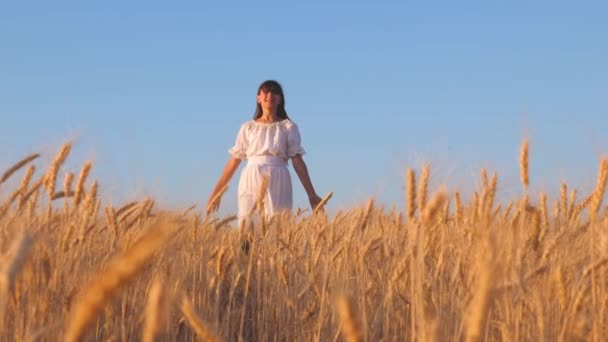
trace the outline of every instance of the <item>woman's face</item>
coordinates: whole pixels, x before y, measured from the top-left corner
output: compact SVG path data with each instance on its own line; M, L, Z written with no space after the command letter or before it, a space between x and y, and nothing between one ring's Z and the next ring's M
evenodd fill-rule
M262 89L257 96L257 101L265 111L276 111L282 100L282 98L280 94L267 90Z

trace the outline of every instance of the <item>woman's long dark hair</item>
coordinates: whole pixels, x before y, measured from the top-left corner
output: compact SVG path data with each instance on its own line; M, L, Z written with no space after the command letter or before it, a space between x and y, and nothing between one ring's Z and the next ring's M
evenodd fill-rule
M267 92L269 91L273 93L281 96L281 102L278 106L276 115L282 120L289 119L288 115L285 109L285 97L281 86L278 81L272 80L266 80L259 86L257 94L259 95L261 91ZM260 103L256 103L256 108L253 118L255 121L262 116L263 112Z

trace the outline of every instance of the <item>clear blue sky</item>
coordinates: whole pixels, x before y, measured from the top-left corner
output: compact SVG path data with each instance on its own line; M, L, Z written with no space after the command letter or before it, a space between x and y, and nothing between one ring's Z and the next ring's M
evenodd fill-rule
M178 2L108 1L95 4L48 2L1 3L0 8L0 165L3 169L30 152L42 152L46 162L68 138L76 144L67 166L76 172L86 159L94 160L94 177L100 181L102 194L118 202L149 195L168 206L203 205L222 170L241 123L252 118L256 86L265 79L277 79L284 85L288 112L301 129L309 170L320 195L334 190L331 208L352 207L372 196L387 206L403 204L404 171L431 162L434 186L446 181L452 190L470 191L477 181L480 167L499 172L500 195L509 199L519 193L518 166L519 143L525 137L531 140L531 181L535 190L557 191L561 180L586 190L594 185L599 157L608 152L608 19L606 2L506 1L425 2L277 1ZM306 194L293 171L295 206L307 206ZM234 212L238 173L223 204L223 212Z

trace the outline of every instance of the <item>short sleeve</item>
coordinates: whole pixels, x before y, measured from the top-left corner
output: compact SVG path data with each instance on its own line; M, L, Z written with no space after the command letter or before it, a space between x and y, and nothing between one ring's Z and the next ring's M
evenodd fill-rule
M247 139L245 132L245 127L243 124L239 130L236 137L235 144L227 151L234 157L242 160L246 159L246 153L248 144Z
M287 154L289 158L293 158L296 154L304 155L305 151L301 145L301 138L298 126L294 124L289 128L288 134L287 145Z

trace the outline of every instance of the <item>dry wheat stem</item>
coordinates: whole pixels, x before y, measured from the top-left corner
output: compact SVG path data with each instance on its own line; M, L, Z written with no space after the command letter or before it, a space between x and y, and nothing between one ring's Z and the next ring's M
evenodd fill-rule
M211 330L208 326L197 314L194 310L188 299L184 296L181 303L180 307L183 314L187 321L194 330L199 337L204 341L214 342L215 341L221 341Z

